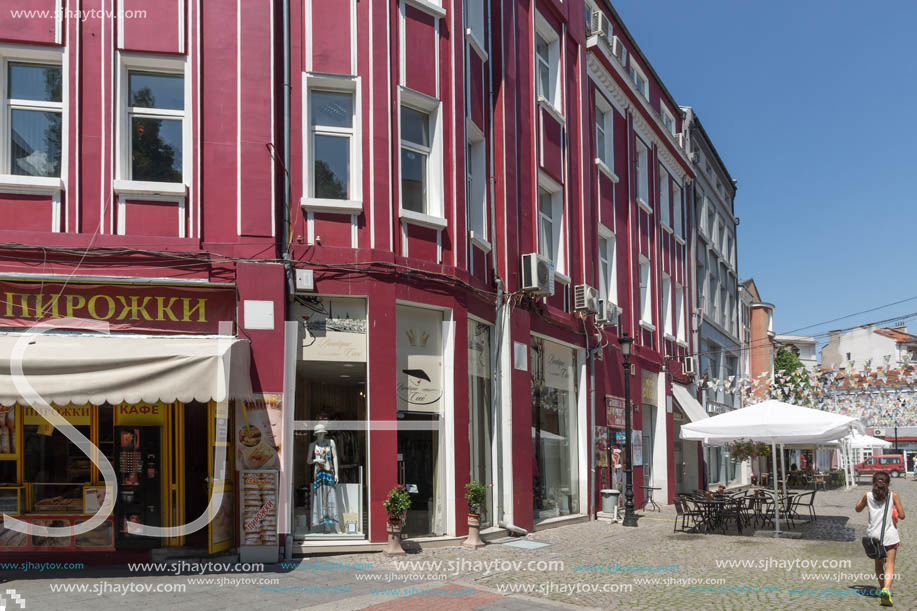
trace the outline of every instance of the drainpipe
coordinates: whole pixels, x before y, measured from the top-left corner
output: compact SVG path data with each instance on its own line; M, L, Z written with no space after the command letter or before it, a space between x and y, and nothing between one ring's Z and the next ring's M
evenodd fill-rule
M595 442L594 436L596 417L595 382L595 355L602 350L601 339L600 335L597 343L595 347L590 347L590 336L584 316L583 323L587 357L589 361L590 372L589 377L590 408L591 416L591 425L586 438L590 441L587 451L587 456L589 457L590 479L590 485L588 505L589 517L590 521L594 521L596 517L595 497L597 492L596 485L596 469L593 456L593 450Z
M290 17L290 0L284 0L283 5L282 28L283 63L283 110L284 114L283 131L283 160L284 166L283 195L281 199L283 210L280 216L282 225L278 230L280 254L284 264L287 287L287 302L288 308L295 289L293 279L292 266L288 249L288 237L290 220L291 183L288 169L290 165L291 67ZM284 551L284 557L287 561L292 559L292 528L285 538ZM292 515L287 517L292 520Z

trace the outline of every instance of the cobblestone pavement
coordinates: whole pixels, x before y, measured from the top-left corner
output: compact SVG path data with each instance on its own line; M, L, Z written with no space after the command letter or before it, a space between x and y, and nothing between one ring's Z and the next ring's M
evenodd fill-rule
M601 522L583 523L533 533L521 541L545 545L532 549L493 543L475 551L457 547L431 548L395 560L378 554L356 554L303 559L297 569L273 564L260 573L212 573L200 576L166 574L138 576L121 567L88 567L82 570L51 572L0 571L0 595L12 588L28 603L26 609L91 609L98 611L136 606L148 609L251 609L386 610L437 609L530 610L566 608L679 610L734 609L863 609L879 607L878 599L859 594L852 586L873 587L872 561L864 556L859 540L865 530L866 514L856 514L852 507L867 489L865 485L850 491L819 491L816 495L817 522L797 527L802 539L774 539L735 534L673 534L674 507L643 514L636 529ZM893 588L898 609L917 609L916 571L908 523L917 522L917 482L895 479L891 487L900 493L909 515L900 525L903 542L895 571L901 576ZM185 592L141 592L138 588L185 585ZM85 592L53 593L50 586L85 587ZM402 562L440 562L444 564L408 567L395 563ZM200 578L212 579L211 584L191 581ZM333 571L326 568L332 563L340 563ZM267 586L259 580L277 580ZM320 562L325 568L309 568Z

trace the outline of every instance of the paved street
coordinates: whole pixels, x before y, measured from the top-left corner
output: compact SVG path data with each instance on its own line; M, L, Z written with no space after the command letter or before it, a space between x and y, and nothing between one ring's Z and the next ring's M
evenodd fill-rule
M94 567L61 573L5 571L1 590L14 589L27 603L27 609L93 609L98 611L140 605L148 609L350 609L549 609L553 608L642 609L863 609L879 607L878 599L857 594L853 586L871 587L875 580L858 574L870 574L872 563L863 553L858 539L865 531L865 514L856 514L852 508L866 488L816 493L817 523L799 528L804 537L792 540L729 535L672 534L674 508L643 515L636 530L603 523L585 523L538 532L524 539L532 549L493 543L476 552L455 547L429 549L397 561L445 563L439 566L417 564L412 572L377 553L303 559L297 568L274 566L262 573L218 573L203 575L211 584L194 583L200 576L177 575L135 576L120 567ZM917 574L906 523L917 519L917 481L892 480L912 517L901 524L903 543L897 568L901 578L894 587L897 608L915 608L913 579ZM168 587L186 585L186 592L121 593L123 587ZM277 583L233 585L232 579L277 579ZM86 592L53 593L50 586L85 586ZM717 561L750 561L754 566L717 567ZM729 587L732 591L691 591L698 586ZM331 563L362 566L370 568L330 568ZM602 565L606 570L589 570L583 570L583 565ZM827 563L815 568L805 568L808 562ZM555 570L537 570L539 562ZM837 561L852 561L850 566L837 566Z

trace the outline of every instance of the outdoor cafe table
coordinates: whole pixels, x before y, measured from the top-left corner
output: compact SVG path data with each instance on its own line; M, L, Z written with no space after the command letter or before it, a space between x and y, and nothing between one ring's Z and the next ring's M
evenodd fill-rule
M725 531L727 524L726 510L729 506L733 506L735 510L737 530L740 534L742 531L742 521L739 509L743 499L713 498L708 498L704 499L696 499L694 502L702 514L702 518L705 532L709 532L713 529L720 527Z

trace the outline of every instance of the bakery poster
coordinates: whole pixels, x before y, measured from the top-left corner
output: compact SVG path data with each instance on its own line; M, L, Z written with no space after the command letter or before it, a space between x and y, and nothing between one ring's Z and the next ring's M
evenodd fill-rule
M601 426L594 426L594 443L595 457L594 466L598 468L608 467L608 428Z
M278 471L245 471L240 474L241 538L241 545L252 546L264 545L269 546L278 544Z
M236 469L240 471L247 470L263 470L280 469L280 458L282 438L282 393L263 393L250 400L236 401L236 414L235 421Z
M443 315L441 311L404 306L398 306L397 311L397 390L399 411L442 412L443 378L443 356L442 339Z
M216 493L222 491L221 503L212 522L210 523L211 553L217 550L213 549L221 543L231 542L233 537L233 525L234 521L233 502L233 492L225 490L223 482L221 482L215 485L213 492Z

